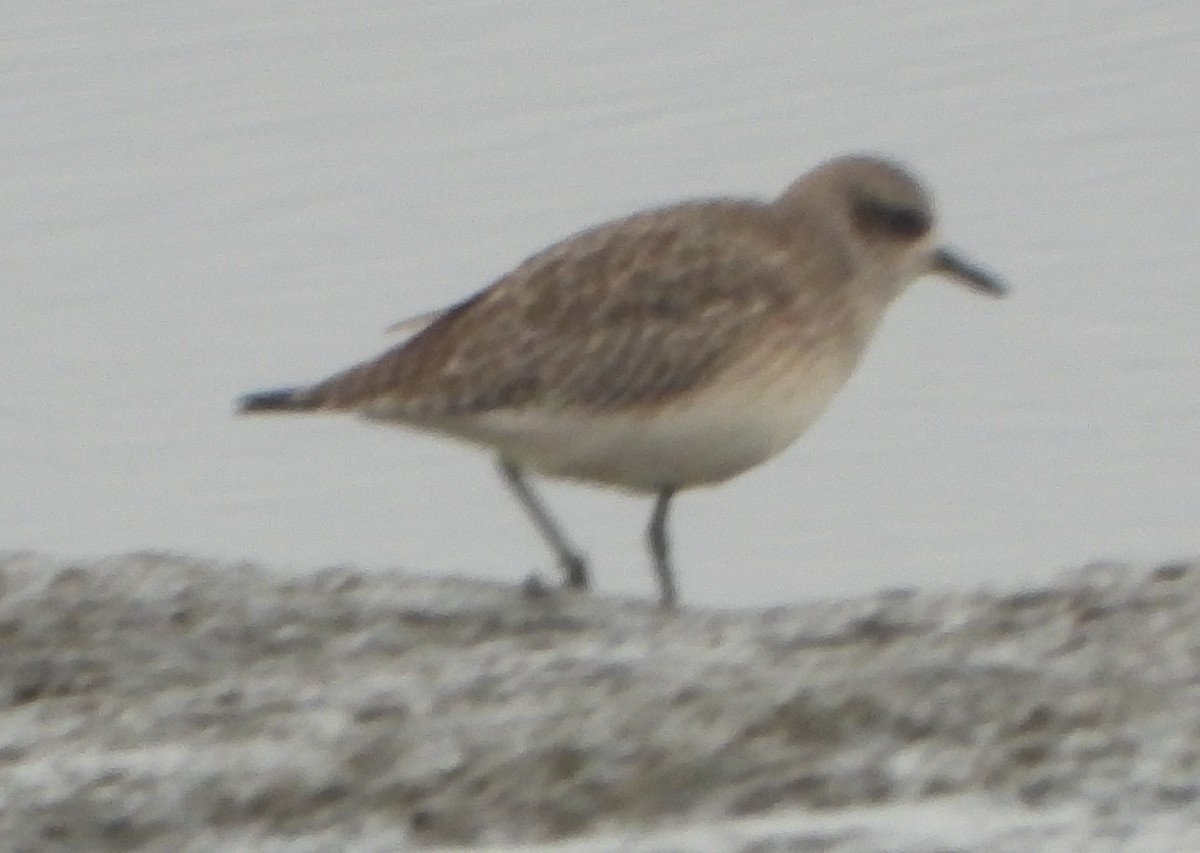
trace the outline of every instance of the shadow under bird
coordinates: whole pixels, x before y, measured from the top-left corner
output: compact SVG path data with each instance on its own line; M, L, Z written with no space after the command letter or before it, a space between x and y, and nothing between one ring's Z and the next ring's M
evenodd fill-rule
M911 281L927 274L944 275L986 295L1002 295L1001 281L935 242L932 200L916 178L895 162L872 156L844 156L825 163L802 176L774 200L716 199L693 201L631 215L575 234L534 255L486 288L448 308L399 325L413 335L375 358L314 384L247 395L240 402L241 412L344 412L455 437L495 450L501 472L562 566L567 587L585 589L590 581L585 561L530 488L525 471L613 486L657 496L647 533L662 606L673 607L677 597L666 526L671 499L681 489L720 483L776 455L804 433L852 373L887 307Z

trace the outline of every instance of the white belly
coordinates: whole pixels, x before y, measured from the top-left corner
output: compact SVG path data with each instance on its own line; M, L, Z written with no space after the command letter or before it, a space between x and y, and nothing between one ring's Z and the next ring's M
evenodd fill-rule
M809 370L802 376L786 372L766 382L752 378L742 382L733 382L655 407L648 406L607 414L567 415L533 410L489 412L476 417L415 424L404 417L395 420L462 438L496 449L501 455L529 469L546 475L603 483L637 491L656 491L664 486L687 487L723 481L765 461L788 447L815 421L844 382L849 370L830 365L828 370ZM376 419L392 420L380 411Z

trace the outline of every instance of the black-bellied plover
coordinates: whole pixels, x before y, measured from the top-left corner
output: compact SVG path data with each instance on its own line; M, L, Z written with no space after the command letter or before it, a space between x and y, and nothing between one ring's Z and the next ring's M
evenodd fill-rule
M872 156L846 156L830 161L802 176L774 201L723 199L695 201L643 212L577 233L538 253L480 292L440 312L418 317L411 337L379 356L315 384L248 395L239 403L242 412L346 411L368 418L454 436L495 450L503 476L559 559L569 587L588 587L586 562L542 505L524 477L526 471L614 486L657 496L647 534L663 607L677 600L665 523L671 499L681 489L722 482L782 452L809 427L852 373L888 304L911 282L924 274L943 274L985 294L1000 295L1005 289L996 278L934 243L934 213L930 198L917 180L898 164Z

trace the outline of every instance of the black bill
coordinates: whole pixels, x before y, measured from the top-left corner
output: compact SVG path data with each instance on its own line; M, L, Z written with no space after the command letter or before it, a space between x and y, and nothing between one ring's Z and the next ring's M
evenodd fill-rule
M982 269L971 264L944 248L934 250L930 272L948 276L979 292L998 297L1007 294L1008 287L997 277Z

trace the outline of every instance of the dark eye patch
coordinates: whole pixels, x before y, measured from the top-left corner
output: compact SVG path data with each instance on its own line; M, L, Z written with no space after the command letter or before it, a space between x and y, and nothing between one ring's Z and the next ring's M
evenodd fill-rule
M896 204L877 198L861 198L854 203L854 214L860 227L867 231L881 232L908 239L917 239L927 234L932 225L931 217L926 211L901 204Z

